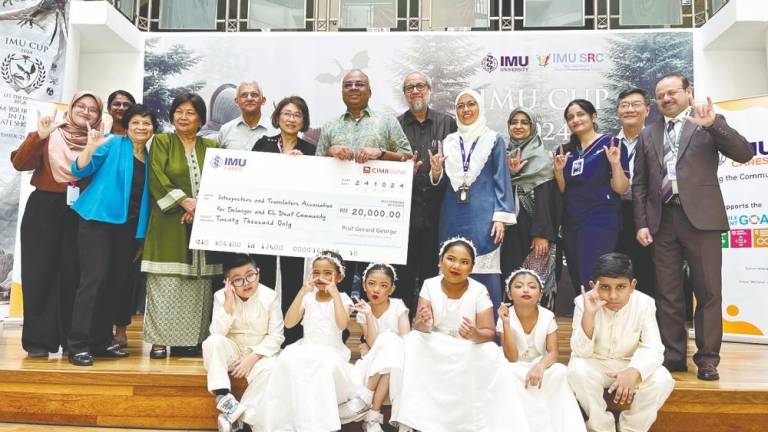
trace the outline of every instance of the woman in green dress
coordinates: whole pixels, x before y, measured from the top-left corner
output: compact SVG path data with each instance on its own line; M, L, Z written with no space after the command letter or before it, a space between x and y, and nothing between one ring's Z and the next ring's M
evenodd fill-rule
M159 359L167 357L166 346L172 346L172 355L197 355L197 347L208 335L212 297L212 276L221 274L221 265L213 262L205 251L188 249L189 241L206 149L218 146L217 142L196 136L206 118L206 108L203 99L195 93L186 93L176 96L168 113L176 132L156 135L152 141L149 157L149 187L152 197L152 208L143 252L142 271L147 272L147 301L144 322L144 340L153 345L149 357Z

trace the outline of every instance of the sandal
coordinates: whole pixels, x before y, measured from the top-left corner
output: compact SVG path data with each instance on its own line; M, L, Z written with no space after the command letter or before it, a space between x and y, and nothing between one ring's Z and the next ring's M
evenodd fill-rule
M165 346L153 346L148 356L152 359L163 359L167 358L168 355L167 350Z

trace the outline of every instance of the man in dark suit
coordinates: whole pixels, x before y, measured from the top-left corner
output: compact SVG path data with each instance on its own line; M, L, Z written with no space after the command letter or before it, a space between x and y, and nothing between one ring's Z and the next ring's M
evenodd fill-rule
M665 347L665 367L671 371L687 371L687 333L685 325L685 305L681 267L684 256L690 265L694 291L697 301L694 319L695 337L697 351L692 358L698 369L697 378L704 380L719 380L717 369L722 338L721 252L721 233L730 229L717 176L719 153L743 164L752 158L753 152L747 140L727 124L723 116L714 114L711 98L705 105L694 105L691 85L684 75L677 73L663 76L657 82L655 92L657 104L664 118L642 129L638 139L632 186L637 239L642 245L651 247L657 278L657 311L662 340Z

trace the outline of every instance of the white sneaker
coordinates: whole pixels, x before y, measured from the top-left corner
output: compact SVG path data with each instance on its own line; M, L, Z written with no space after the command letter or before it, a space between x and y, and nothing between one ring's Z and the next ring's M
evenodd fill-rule
M381 425L384 419L383 415L378 411L369 410L363 420L364 422L364 432L383 432Z
M232 425L226 415L222 413L223 414L219 414L217 418L218 432L232 432Z
M232 393L228 393L227 395L222 397L218 402L216 406L218 410L222 412L230 422L234 422L245 412L246 408L244 405L240 404Z
M414 430L410 427L406 425L400 424L398 430L398 432L413 432Z
M359 397L353 397L353 398L339 405L338 407L341 424L345 424L358 421L364 418L370 407Z

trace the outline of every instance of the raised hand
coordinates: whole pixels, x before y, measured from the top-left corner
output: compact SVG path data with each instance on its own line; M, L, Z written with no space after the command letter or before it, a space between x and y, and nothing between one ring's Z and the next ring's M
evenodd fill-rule
M38 117L37 122L37 133L41 139L45 139L49 137L51 133L63 123L55 123L55 118L57 110L54 106L53 112L48 116L43 116L38 109L37 112Z
M518 148L514 158L510 156L508 158L508 164L511 176L517 175L524 167L528 162L527 160L521 160L521 149Z
M707 96L707 104L695 104L692 94L689 97L689 103L692 108L691 116L686 117L687 121L698 126L705 127L710 127L714 122L716 117L713 104L711 97Z
M433 178L438 178L442 172L443 164L447 158L442 154L442 150L439 148L438 152L433 154L431 150L428 150L430 158L430 168Z
M235 298L236 293L234 287L231 283L229 279L225 279L224 294L225 298L224 303L224 309L227 314L231 316L234 312L234 308Z
M418 155L418 151L414 151L412 157L410 157L407 155L403 154L400 160L404 162L412 159L413 163L413 174L415 174L419 171L423 164L423 162L419 160Z
M570 152L564 152L563 144L560 144L560 152L554 156L553 160L554 168L555 172L562 172L567 162Z
M584 303L584 313L587 314L593 315L607 303L607 301L600 299L596 288L593 282L591 281L589 282L591 290L585 293L584 286L581 286L581 292L583 297Z
M92 129L88 123L87 126L87 146L88 146L94 149L99 147L103 145L112 139L115 135L111 135L108 137L104 137L104 125L105 124L101 123L98 129Z
M508 324L510 319L509 312L509 305L506 303L501 303L498 309L498 315L502 322Z
M607 146L603 146L607 159L611 165L617 165L621 163L621 150L618 144L618 141L614 140L611 144Z
M363 300L362 299L358 299L357 303L353 306L354 310L367 316L369 316L372 314L372 310L369 304Z

